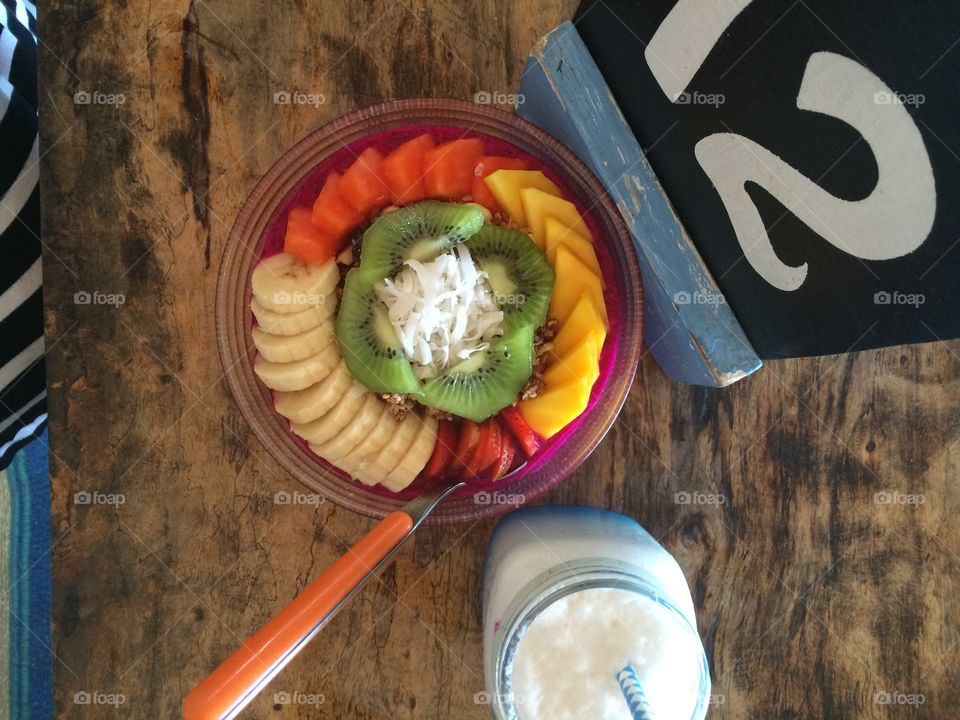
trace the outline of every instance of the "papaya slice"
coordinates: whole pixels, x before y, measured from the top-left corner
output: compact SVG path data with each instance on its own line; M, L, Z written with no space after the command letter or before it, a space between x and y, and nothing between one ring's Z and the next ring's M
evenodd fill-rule
M403 143L390 152L384 159L382 165L382 173L395 201L401 204L408 204L428 198L426 185L424 181L424 155L435 146L435 139L427 132Z
M340 194L353 209L362 216L366 216L375 210L387 205L392 200L392 193L382 173L383 155L373 147L363 150L351 166L344 172L339 184Z
M336 238L341 238L362 222L362 216L353 209L340 194L339 187L341 179L341 174L333 170L328 176L313 206L312 213L312 222L322 231Z
M284 252L298 258L310 264L322 264L337 254L342 243L341 239L335 237L315 226L312 221L312 210L308 207L302 206L293 208L288 215L284 244Z
M440 144L426 152L424 159L425 184L429 197L444 199L459 199L471 192L475 168L485 149L482 140L474 138L464 138Z

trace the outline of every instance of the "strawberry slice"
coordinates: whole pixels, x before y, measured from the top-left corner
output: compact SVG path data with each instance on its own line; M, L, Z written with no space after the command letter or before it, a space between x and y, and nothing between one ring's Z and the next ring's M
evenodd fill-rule
M480 427L475 422L465 419L461 421L457 444L452 457L449 462L447 470L452 474L460 473L465 468L466 464L471 458L476 448L480 438Z
M493 417L480 424L480 435L476 449L465 467L465 473L472 477L478 477L495 462L499 454L502 443L502 432L500 424Z
M339 188L341 177L340 173L332 171L328 176L313 206L312 215L312 221L316 226L329 235L340 238L359 225L363 219L344 199L339 192Z
M312 210L307 207L294 207L288 215L284 243L284 252L301 259L310 264L322 264L338 253L341 241L317 228L312 222Z
M422 478L437 478L446 469L452 458L457 442L457 431L455 425L449 420L439 420L436 443L432 454L421 474Z
M508 431L503 430L500 452L499 456L492 466L491 481L496 481L509 472L513 464L515 454L517 454L516 445Z
M514 448L514 455L513 460L508 471L508 474L513 472L523 467L527 463L528 459L524 452L520 448L515 439L513 440Z
M383 155L376 149L371 147L361 152L352 165L344 172L339 185L340 194L354 210L362 216L366 216L374 210L387 205L392 198L392 194L382 174Z
M474 170L479 159L484 154L484 144L480 139L471 138L456 140L441 144L426 152L424 156L424 165L425 183L429 198L459 199L470 193L474 175Z
M516 440L519 447L526 456L530 457L536 452L539 447L539 443L534 432L524 419L517 408L513 406L508 406L501 411L499 415L500 419L505 423Z
M407 204L426 199L428 195L424 179L424 157L426 152L435 146L435 141L432 135L425 133L403 143L390 152L383 161L382 172L396 202L403 204Z
M488 175L497 170L503 169L510 170L526 170L529 166L525 160L500 156L481 156L478 161L474 171L470 194L473 202L480 204L493 212L498 212L501 208L495 197L483 179Z

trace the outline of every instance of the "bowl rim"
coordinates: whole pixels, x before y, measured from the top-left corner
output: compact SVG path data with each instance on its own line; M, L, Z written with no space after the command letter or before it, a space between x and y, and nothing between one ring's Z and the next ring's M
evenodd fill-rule
M414 98L389 101L360 108L335 118L316 128L281 154L246 197L236 217L221 254L215 297L215 327L219 357L227 384L249 428L274 461L307 488L338 505L369 517L380 518L404 505L408 500L365 492L325 469L318 458L303 462L309 451L291 452L294 435L283 419L282 437L277 436L277 414L269 391L255 378L252 359L255 352L242 316L248 314L249 274L275 214L282 208L318 165L349 144L385 130L420 124L457 127L500 138L519 147L521 137L537 148L527 151L561 176L574 193L592 199L587 208L600 224L610 224L614 233L602 240L609 252L620 249L624 263L616 272L630 291L618 297L621 315L614 365L618 368L600 392L604 395L613 394L613 401L598 402L589 410L592 435L562 458L563 467L524 488L519 503L524 505L548 491L574 472L598 446L615 421L631 388L642 351L643 300L641 273L635 247L620 212L599 180L575 154L554 137L513 113L463 100L440 98ZM495 516L516 508L518 504L479 503L463 497L446 500L426 520L431 525L450 524ZM359 134L345 143L338 133L349 128L359 129ZM368 122L379 119L388 126L368 128ZM507 136L493 135L488 131L495 126ZM568 441L587 428L577 427ZM467 129L465 122L474 118L477 123ZM238 265L247 269L242 273L236 272ZM403 121L389 126L391 120Z

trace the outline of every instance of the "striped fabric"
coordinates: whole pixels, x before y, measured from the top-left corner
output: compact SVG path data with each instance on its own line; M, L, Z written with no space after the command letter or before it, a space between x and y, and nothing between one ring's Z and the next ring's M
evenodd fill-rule
M5 470L0 470L0 718L49 720L53 715L52 689L50 535L50 489L47 462L46 437L41 436L19 451Z
M4 258L0 266L0 469L8 465L15 451L43 428L46 418L46 396L43 355L44 351L41 282L40 212L38 191L39 159L38 147L36 10L34 4L17 0L0 0L0 257Z

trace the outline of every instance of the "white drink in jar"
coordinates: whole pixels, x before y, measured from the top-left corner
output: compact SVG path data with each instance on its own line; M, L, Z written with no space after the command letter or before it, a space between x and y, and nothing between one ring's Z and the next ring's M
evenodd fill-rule
M650 716L659 720L699 720L705 716L710 690L709 672L696 628L692 601L683 574L675 560L632 519L616 513L580 507L540 507L516 511L500 522L490 542L485 577L484 604L484 649L487 686L494 716L514 720L602 720L634 717L616 676L627 666L640 686Z

